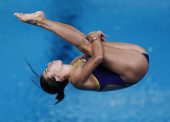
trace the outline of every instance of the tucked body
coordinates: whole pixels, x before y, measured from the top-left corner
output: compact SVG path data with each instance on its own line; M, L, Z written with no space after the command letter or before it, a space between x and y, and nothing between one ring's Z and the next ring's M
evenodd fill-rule
M64 98L64 88L69 82L76 88L84 90L103 91L108 91L127 87L132 85L136 83L144 77L148 70L149 62L149 57L145 49L137 45L133 44L118 42L112 42L105 40L105 34L100 31L92 32L86 35L81 32L73 27L69 25L58 22L55 22L47 19L42 11L40 11L33 13L29 14L15 13L15 16L23 22L38 26L46 29L52 32L61 37L68 42L73 45L80 51L85 54L77 58L70 64L65 64L60 60L55 60L49 63L48 66L41 75L40 82L42 89L49 93L54 94L58 93L57 99L60 101Z

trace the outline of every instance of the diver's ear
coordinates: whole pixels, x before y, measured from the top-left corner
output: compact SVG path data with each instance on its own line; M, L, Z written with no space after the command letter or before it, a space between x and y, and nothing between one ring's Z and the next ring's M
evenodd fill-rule
M60 78L56 76L55 79L56 81L60 81Z
M55 79L56 81L61 82L64 80L64 76L56 76Z

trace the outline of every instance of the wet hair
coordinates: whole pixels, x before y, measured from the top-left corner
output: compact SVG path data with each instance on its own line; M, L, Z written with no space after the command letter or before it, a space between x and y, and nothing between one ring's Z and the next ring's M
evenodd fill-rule
M64 89L68 83L68 81L66 80L62 81L62 82L54 80L56 79L54 78L49 78L45 79L42 75L40 78L40 85L42 89L46 92L50 94L57 94L56 98L57 100L56 104L60 102L64 99L65 95L64 93Z

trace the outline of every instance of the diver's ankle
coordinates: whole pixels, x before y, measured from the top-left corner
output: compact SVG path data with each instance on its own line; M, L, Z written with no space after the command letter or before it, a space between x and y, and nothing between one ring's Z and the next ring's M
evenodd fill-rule
M42 25L46 24L47 19L43 18L39 18L39 20L38 18L35 24L39 26L44 26Z

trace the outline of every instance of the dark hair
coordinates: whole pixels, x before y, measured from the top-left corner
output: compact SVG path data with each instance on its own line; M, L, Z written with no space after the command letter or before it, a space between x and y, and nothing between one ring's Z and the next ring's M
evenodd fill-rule
M50 94L57 94L58 92L58 95L56 97L57 101L56 104L63 100L65 96L64 91L64 89L68 83L68 82L69 81L65 80L61 82L57 82L54 78L49 78L45 79L42 75L40 78L40 85L42 89L46 92Z
M65 96L64 93L64 89L68 83L68 82L69 81L65 80L61 82L57 82L54 78L50 78L46 79L41 75L41 77L37 74L27 59L25 57L25 60L27 64L31 70L38 80L39 81L40 79L40 85L42 89L48 93L52 94L56 94L58 93L57 97L56 95L57 102L54 104L56 104L63 100ZM35 85L39 86L39 83L35 81L32 79L32 80Z

